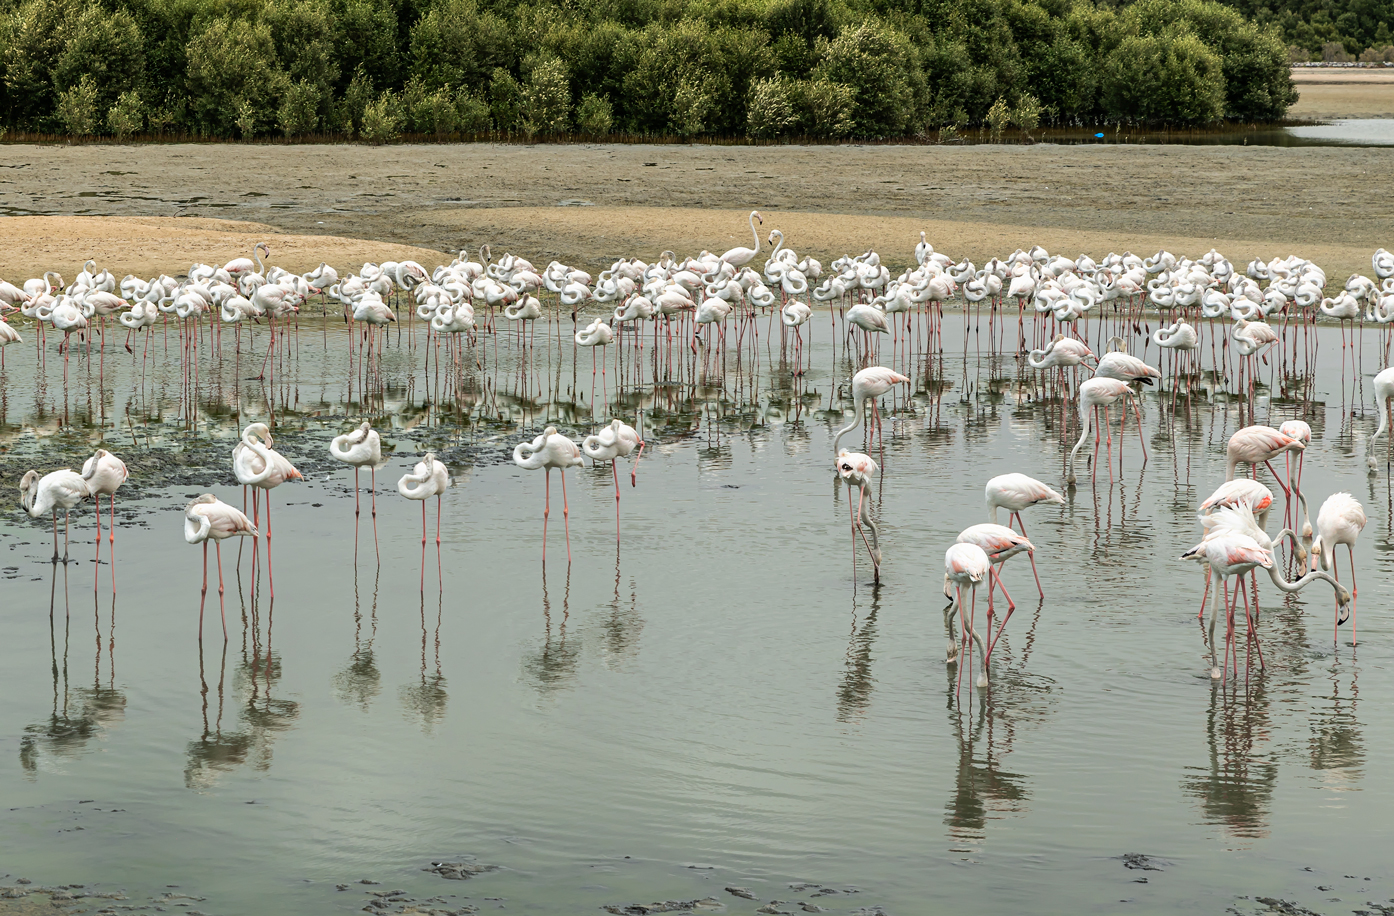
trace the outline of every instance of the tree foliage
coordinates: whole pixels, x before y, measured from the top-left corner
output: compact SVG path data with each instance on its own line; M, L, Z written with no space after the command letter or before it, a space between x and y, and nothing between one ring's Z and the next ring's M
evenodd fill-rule
M0 0L0 117L10 130L127 136L143 132L221 137L336 135L386 142L404 133L441 136L497 131L542 136L572 132L598 137L616 131L639 135L876 138L914 135L1007 119L1028 131L1040 124L1154 123L1183 125L1280 118L1296 98L1288 71L1289 41L1313 48L1338 41L1393 43L1384 0L1329 0L1338 5L1311 11L1292 0L1307 26L1283 20L1289 7L1245 8L1247 0L1049 0ZM1328 29L1321 17L1340 7Z

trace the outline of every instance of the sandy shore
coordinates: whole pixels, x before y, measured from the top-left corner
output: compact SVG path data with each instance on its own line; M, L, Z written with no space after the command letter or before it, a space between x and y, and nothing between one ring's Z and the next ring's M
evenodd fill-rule
M1379 206L1394 151L1376 149L1185 146L930 146L740 147L689 145L420 145L381 147L187 144L166 146L0 146L0 213L46 219L5 220L6 245L0 252L0 278L22 279L50 266L71 273L89 256L119 272L184 271L191 262L243 254L255 236L273 242L273 261L298 270L325 260L342 267L407 254L428 263L485 242L544 263L552 258L594 267L625 253L651 258L665 248L692 252L751 243L743 214L757 208L768 216L762 232L782 226L792 247L826 258L876 247L893 263L904 263L923 229L940 250L978 260L1034 243L1069 254L1167 248L1197 256L1214 245L1235 260L1295 252L1316 259L1334 276L1368 270L1370 252L1394 241L1394 216Z
M1337 119L1342 118L1394 118L1394 69L1316 68L1295 68L1292 72L1300 97L1288 115L1293 118Z

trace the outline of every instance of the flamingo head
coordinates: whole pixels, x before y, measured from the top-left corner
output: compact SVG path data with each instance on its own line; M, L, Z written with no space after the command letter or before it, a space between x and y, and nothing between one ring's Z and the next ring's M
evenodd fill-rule
M32 508L35 492L39 478L38 472L34 470L30 470L23 477L20 484L21 498L22 506L27 510Z

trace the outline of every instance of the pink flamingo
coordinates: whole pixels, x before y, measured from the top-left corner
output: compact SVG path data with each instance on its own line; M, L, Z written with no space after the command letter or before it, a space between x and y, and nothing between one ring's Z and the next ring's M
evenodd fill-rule
M550 512L550 472L554 467L560 471L562 481L564 522L566 527L568 564L572 563L569 541L569 506L567 501L564 472L566 468L582 466L583 462L581 449L575 442L557 432L555 427L549 426L530 443L520 443L514 448L513 459L519 467L527 470L544 469L546 473L546 500L544 510L543 561L545 565L545 556L547 525Z
M98 449L84 464L81 476L94 500L96 511L96 559L94 563L99 564L101 539L100 520L100 496L108 496L110 509L109 542L109 561L112 567L112 587L115 594L114 565L114 494L127 478L128 474L125 463L105 449ZM98 576L94 570L94 591Z
M201 596L199 626L199 641L202 642L203 602L207 589L207 541L212 539L216 545L219 580L220 616L222 620L225 643L227 638L224 602L224 586L221 568L221 540L235 536L257 536L257 530L243 512L221 501L211 494L204 494L186 505L184 521L184 537L188 544L203 544L203 579Z

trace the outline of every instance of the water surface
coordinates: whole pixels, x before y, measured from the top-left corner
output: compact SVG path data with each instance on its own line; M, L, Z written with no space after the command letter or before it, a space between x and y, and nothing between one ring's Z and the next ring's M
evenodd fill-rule
M1290 900L1318 912L1348 912L1394 896L1383 840L1391 820L1390 484L1364 474L1365 439L1375 426L1368 378L1384 364L1387 343L1369 331L1358 358L1323 328L1314 375L1293 351L1263 367L1252 403L1206 378L1144 398L1145 467L1131 419L1111 476L1084 472L1067 505L1027 511L1046 599L1038 603L1027 563L1014 559L1004 577L1019 604L996 655L992 687L956 690L941 615L942 553L963 526L986 520L981 486L993 474L1019 469L1058 485L1078 420L1048 384L950 314L935 348L891 357L916 383L888 402L882 474L873 496L886 556L879 588L849 534L847 497L831 476L831 436L851 407L838 396L851 367L816 314L806 375L793 378L763 320L757 361L732 326L725 377L687 361L677 373L608 369L609 394L592 393L588 354L538 340L531 372L520 371L515 337L467 352L454 383L422 336L393 338L365 399L341 324L303 323L299 341L264 382L253 379L267 337L213 354L205 331L196 387L183 379L177 334L128 355L109 334L105 358L73 354L66 386L52 337L39 367L32 341L8 348L0 388L0 443L7 493L1 528L4 640L0 642L0 874L129 891L133 905L178 885L205 914L357 912L369 890L402 889L422 905L573 914L606 906L716 897L731 914L814 905L836 912L926 913L948 908L1043 913L1266 911L1257 897ZM1333 644L1330 591L1284 599L1260 586L1265 673L1213 684L1196 615L1204 580L1177 556L1200 538L1193 507L1223 479L1225 438L1238 426L1301 415L1315 429L1302 480L1314 504L1344 488L1363 500L1371 519L1357 546L1359 645ZM274 415L278 445L307 476L273 493L275 597L251 575L251 543L223 545L230 642L223 648L212 589L197 641L201 550L181 540L182 505L204 490L241 505L226 457L242 424ZM617 548L611 470L587 467L567 475L573 562L568 568L555 478L546 567L541 564L543 476L513 467L506 450L550 421L582 436L615 405L646 408L649 447L632 488L621 469L623 541ZM52 565L48 521L27 519L12 501L21 469L61 467L100 442L128 459L134 476L118 500L114 599L108 565L93 569L90 508L75 511L71 565ZM352 473L326 457L327 439L369 416L397 450L379 478L376 550L368 507L355 527ZM389 488L428 446L447 459L456 483L443 500L442 544L421 546L421 511ZM465 882L422 870L441 860L498 866Z

